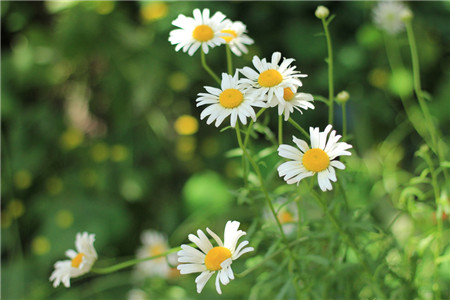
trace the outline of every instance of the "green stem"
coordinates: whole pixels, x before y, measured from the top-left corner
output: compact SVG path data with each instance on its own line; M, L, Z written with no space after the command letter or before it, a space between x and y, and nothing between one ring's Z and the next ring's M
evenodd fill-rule
M279 115L278 122L278 143L280 146L283 142L283 115Z
M346 103L342 103L342 111L343 127L343 140L346 140L347 128L347 120L346 107Z
M237 121L236 126L236 131L237 135L238 143L248 160L252 166L260 182L260 187L263 192L265 196L266 201L279 229L283 241L288 247L288 251L291 259L296 265L297 262L281 224L278 218L275 210L270 196L266 188L261 172L257 163L253 159L244 146L242 140L241 134L239 128L239 124Z
M255 171L258 178L260 182L261 188L265 196L265 198L270 209L274 217L279 228L281 234L284 241L287 242L287 239L284 232L282 228L282 226L278 218L270 197L267 190L263 180L261 172L258 165L257 164L250 155L244 146L242 140L241 134L239 128L239 124L237 121L236 126L236 131L237 135L238 143L242 150L244 154L247 158Z
M328 57L328 74L329 94L329 99L328 97L329 104L329 110L328 123L332 125L333 125L333 116L334 110L333 112L334 100L334 94L333 73L333 57L331 39L328 28L328 22L324 19L322 19L322 22L326 38L327 43Z
M430 147L437 156L441 162L445 160L444 156L438 144L438 136L440 135L437 129L435 128L434 123L427 105L425 100L423 96L423 92L421 86L420 71L420 67L417 48L413 29L411 20L405 21L408 40L409 42L411 55L413 72L414 84L414 88L418 101L426 122L432 142L432 147ZM444 169L444 175L447 182L448 176L447 171L448 170Z
M423 92L421 88L420 69L417 49L411 22L409 20L406 24L406 29L409 43L410 47L412 62L413 74L414 84L414 88L419 104L425 117L426 121L429 126L430 135L431 135L434 147L436 147L436 141L435 132L432 119L429 111L425 101L423 97Z
M383 299L387 299L380 287L379 287L376 279L371 271L369 266L366 261L364 256L361 252L359 248L351 237L344 230L342 226L338 220L331 211L330 212L326 204L322 200L320 196L318 195L316 191L312 190L310 191L316 200L322 207L325 213L334 226L348 246L352 248L356 254L359 260L367 274L371 279L371 283L370 281L371 286L378 295Z
M247 146L251 130L254 123L254 122L255 121L251 120L247 129L244 140L244 147L247 148ZM258 119L260 116L267 108L261 108L256 115L256 119Z
M384 34L384 38L387 56L390 67L393 73L397 72L399 69L403 68L400 59L399 50L392 37L388 37ZM401 101L407 117L411 124L415 130L423 139L432 150L436 153L434 148L427 135L418 125L422 120L415 120L414 116L411 110L411 103L402 95L398 95Z
M205 55L205 54L202 50L201 53L201 63L203 67L210 75L219 85L221 84L221 80L219 78L209 67L206 62Z
M436 210L436 223L437 227L436 234L436 246L434 249L434 283L432 289L435 295L435 299L437 300L441 299L440 295L439 272L439 263L438 259L440 256L441 251L443 226L442 213L440 202L440 195L438 182L436 172L431 158L426 151L423 156L422 156L428 165L431 174L433 191L435 200Z
M245 156L243 153L242 158L242 166L243 172L244 186L247 187L248 181L247 176L248 178L248 173L247 164L245 160ZM251 120L246 131L243 145L246 150L247 148L247 147L251 130L254 123L254 122L255 121ZM261 108L256 115L256 119L260 118L258 117L268 108Z
M297 123L290 117L289 117L288 121L306 137L309 139L310 137L308 133Z
M98 274L108 274L137 264L143 262L165 256L169 255L169 254L177 252L181 250L181 247L178 247L170 249L163 253L149 257L137 259L135 259L123 262L109 267L101 268L93 268L92 267L91 272ZM190 245L195 245L191 243Z
M227 63L227 67L228 73L229 75L233 75L233 71L232 58L231 51L228 43L226 45L226 51Z

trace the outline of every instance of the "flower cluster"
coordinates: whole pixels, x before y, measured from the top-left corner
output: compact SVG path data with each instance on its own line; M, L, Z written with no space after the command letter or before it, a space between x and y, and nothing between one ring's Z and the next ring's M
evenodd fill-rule
M195 9L193 13L193 17L187 17L181 14L171 23L180 28L170 32L169 41L176 46L175 51L182 50L192 56L199 48L206 54L208 53L210 48L224 44L228 44L233 53L239 56L243 53L248 53L247 45L251 45L254 41L246 35L246 26L241 22L233 22L227 18L222 12L216 12L211 18L209 9L204 9L202 13L199 9Z
M274 52L270 60L254 56L252 60L253 67L245 66L232 72L231 57L227 55L228 73L222 73L221 81L207 65L203 56L213 47L225 44L238 56L248 51L245 45L251 45L254 41L245 35L246 27L242 22L230 22L221 12L217 12L210 18L210 11L195 9L193 18L180 15L172 24L180 28L170 32L169 42L176 45L175 50L182 50L192 56L200 47L202 52L202 64L206 71L220 84L220 88L209 86L204 87L206 92L198 93L197 106L204 106L199 119L205 119L208 125L214 123L217 128L229 117L231 126L237 129L239 141L239 123L246 126L250 117L254 123L261 110L257 113L256 108L263 109L277 107L277 112L280 117L284 115L284 120L289 121L294 110L314 109L313 95L298 91L302 84L300 79L308 76L298 71L292 58L282 58L281 52ZM335 168L344 169L344 164L336 159L342 155L351 155L348 151L352 146L344 142L338 142L341 137L328 125L322 133L316 128L310 127L311 147L304 141L294 137L293 141L300 149L279 143L278 156L292 160L282 163L278 168L279 175L289 184L298 183L304 178L312 176L317 173L319 186L322 191L332 190L331 181L337 181ZM230 222L226 224L224 244L216 234L207 228L207 232L212 236L219 246L214 247L202 230L198 230L198 236L190 234L188 239L200 248L200 251L188 245L182 245L182 250L178 252L180 264L178 268L182 274L202 272L195 280L199 294L211 276L217 271L216 284L217 293L221 294L220 283L227 285L234 277L230 264L242 254L254 250L250 247L244 248L249 242L243 242L236 248L237 241L245 232L238 230L239 222ZM291 212L282 210L275 216L279 224L291 225L295 217ZM329 13L327 8L319 7L315 15L325 21Z
M242 124L247 124L247 118L251 117L255 122L256 118L254 107L278 107L278 115L284 115L285 120L288 120L290 115L295 109L301 112L301 109L314 109L312 94L298 92L298 88L303 85L299 78L306 77L306 74L300 74L292 64L294 59L281 58L281 52L274 52L270 61L254 56L252 62L255 69L248 67L236 70L235 75L222 73L221 89L205 86L206 93L198 93L197 106L208 105L201 114L201 119L208 117L207 124L215 123L217 127L230 115L230 126L235 127L238 117ZM245 45L253 44L253 40L246 35L246 26L240 21L233 22L227 19L221 12L217 12L210 18L210 12L207 8L202 12L197 8L194 13L194 19L180 14L172 24L182 29L171 30L169 40L175 46L175 51L182 49L191 56L200 48L206 55L210 48L223 44L228 44L232 52L239 56L249 51ZM246 78L239 79L239 72Z

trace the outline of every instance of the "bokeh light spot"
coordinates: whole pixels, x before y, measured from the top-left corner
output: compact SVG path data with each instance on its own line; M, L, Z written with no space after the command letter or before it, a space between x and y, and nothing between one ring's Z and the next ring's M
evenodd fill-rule
M198 123L197 119L189 115L181 115L175 122L174 127L177 133L181 135L191 135L197 132L198 130Z
M32 183L32 177L31 173L27 170L21 170L17 172L16 172L14 176L14 183L17 188L21 189L25 189L29 188Z
M74 217L72 213L68 210L62 210L58 211L55 217L55 219L57 226L64 229L68 228L72 225L74 221Z
M51 247L50 241L49 241L47 237L41 236L37 236L37 237L33 239L31 246L32 250L33 253L37 255L43 255L49 252Z

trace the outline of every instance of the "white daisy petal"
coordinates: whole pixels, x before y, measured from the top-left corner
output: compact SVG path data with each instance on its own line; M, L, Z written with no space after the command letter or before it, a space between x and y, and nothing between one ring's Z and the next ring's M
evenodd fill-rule
M216 279L215 283L216 289L218 293L218 294L222 294L221 288L220 287L220 283L219 278L220 280L219 274L219 272L216 277Z
M201 272L206 271L206 267L202 264L179 264L177 267L178 270L180 270L180 274L187 274Z
M195 281L197 284L197 292L200 293L202 293L201 292L208 281L214 273L215 272L207 271L203 271L195 280Z

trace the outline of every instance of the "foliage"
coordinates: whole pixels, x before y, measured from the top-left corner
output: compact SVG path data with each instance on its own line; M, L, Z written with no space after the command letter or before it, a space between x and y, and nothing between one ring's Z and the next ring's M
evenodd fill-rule
M383 295L390 299L446 299L450 297L449 182L444 176L449 166L449 65L450 33L448 23L450 7L448 2L412 2L407 4L414 13L413 27L420 61L423 96L430 118L423 114L423 105L417 101L408 36L404 32L395 38L387 37L371 21L372 2L331 2L326 4L334 18L329 27L334 53L334 92L348 91L351 99L344 105L335 103L334 126L339 132L343 127L342 108L347 109L347 141L353 145L353 156L345 158L346 170L340 171L333 191L321 194L312 181L302 181L299 186L288 185L276 174L281 158L277 154L277 110L266 112L255 124L249 149L258 162L263 179L277 210L286 207L295 211L299 222L288 236L296 263L287 255L286 245L270 215L256 173L250 172L248 187L243 186L241 152L232 129L221 130L198 120L201 110L195 106L196 94L216 82L201 68L199 52L192 57L175 51L167 40L174 19L180 14L191 15L194 8L209 8L246 23L249 35L255 40L248 53L234 60L235 68L249 66L254 55L268 58L276 50L296 59L295 65L309 77L302 79L305 91L315 95L315 110L294 114L293 119L306 129L310 126L324 128L328 123L328 107L319 96L328 94L327 48L321 22L313 15L318 3L310 2L115 2L110 1L2 2L2 88L1 92L2 140L2 194L1 215L2 237L2 299L122 299L135 287L143 289L149 298L195 299L295 299L299 293L306 299L372 299ZM255 252L246 255L232 267L238 278L222 288L224 295L218 296L212 283L208 283L201 295L196 294L193 275L184 275L165 279L154 277L138 283L133 278L131 268L107 275L92 274L72 280L72 287L54 289L48 280L55 262L63 258L65 251L73 246L75 233L85 231L95 233L99 269L132 258L140 244L139 237L143 230L151 228L167 233L172 248L185 243L188 234L208 227L219 233L229 219L240 221ZM207 56L209 66L220 73L227 69L224 48L216 47ZM283 137L286 143L300 133L286 122ZM175 126L184 115L194 116L195 120Z

